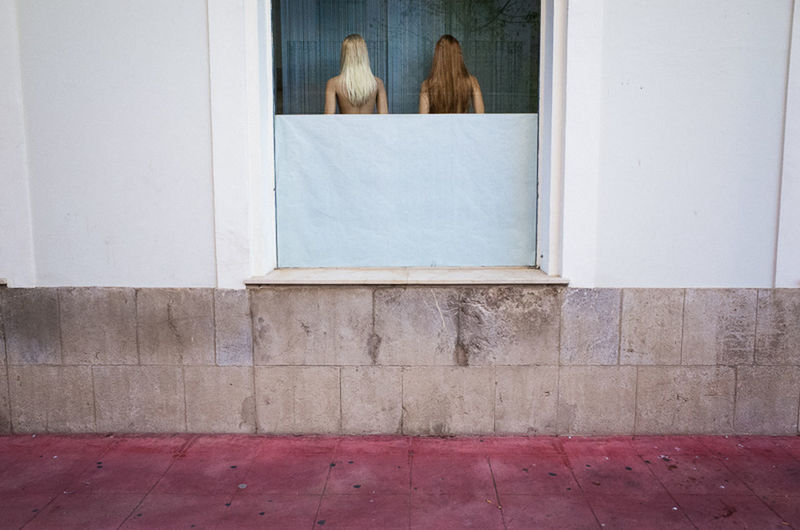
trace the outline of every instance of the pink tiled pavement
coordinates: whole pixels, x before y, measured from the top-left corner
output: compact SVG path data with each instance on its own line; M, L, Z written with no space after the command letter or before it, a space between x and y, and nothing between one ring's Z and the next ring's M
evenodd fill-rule
M434 528L800 528L800 437L716 437L706 436L557 438L553 437L456 438L362 437L284 437L182 434L89 436L21 435L0 437L0 528L307 528Z

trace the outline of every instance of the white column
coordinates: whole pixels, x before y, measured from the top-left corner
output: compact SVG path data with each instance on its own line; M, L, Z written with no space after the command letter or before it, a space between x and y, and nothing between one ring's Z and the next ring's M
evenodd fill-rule
M562 276L570 280L570 285L580 287L593 287L596 280L598 206L602 113L603 39L604 2L595 0L569 0L567 19L566 106L564 149Z
M16 2L12 0L0 0L0 87L0 277L8 280L10 287L35 287L36 275L33 247L33 239L23 100Z
M208 0L210 73L217 283L219 288L244 288L244 281L255 274L262 274L273 267L269 257L274 255L274 202L271 164L272 152L272 125L271 36L269 24L269 3L257 0ZM266 119L269 123L261 127Z
M789 58L784 139L784 145L778 236L776 256L775 287L800 288L800 6L795 0L792 27L792 38Z

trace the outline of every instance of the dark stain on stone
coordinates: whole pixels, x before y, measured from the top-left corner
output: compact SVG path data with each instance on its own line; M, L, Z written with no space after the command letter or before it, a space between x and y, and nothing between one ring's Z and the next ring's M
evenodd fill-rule
M348 461L348 464L352 464L355 462L351 460L352 461Z
M671 471L678 468L678 466L674 464L670 464L667 469Z
M468 350L459 338L459 339L455 347L455 359L456 365L464 367L469 366L469 357Z
M265 515L265 512L261 511L263 512L259 512L260 517L261 516Z
M227 507L231 506L231 502L226 502L228 503L225 503L226 508Z
M330 467L334 467L337 465L333 462L331 462L330 465Z
M377 362L380 347L382 339L378 334L372 333L368 340L367 349L368 347L368 354L370 358L373 365L378 363Z
M631 467L627 466L625 466L625 469L629 471L633 470L632 469Z
M175 336L179 344L183 347L183 338L178 328L176 323L176 319L173 313L173 304L170 300L167 305L167 323L170 330Z
M301 321L300 324L301 327L307 336L311 334L311 327L307 324L306 323Z
M549 472L548 475L553 477L557 476L557 474L553 472Z
M236 469L237 467L236 465L232 465L231 464L230 469Z
M528 468L522 468L522 471L527 473L529 471Z
M319 520L318 522L317 520L317 525L323 525L325 524L325 520Z
M361 485L359 484L355 484L354 483L353 488L357 489L361 488Z
M725 504L725 508L724 512L720 515L719 516L715 516L714 519L725 518L731 517L737 510L735 507Z

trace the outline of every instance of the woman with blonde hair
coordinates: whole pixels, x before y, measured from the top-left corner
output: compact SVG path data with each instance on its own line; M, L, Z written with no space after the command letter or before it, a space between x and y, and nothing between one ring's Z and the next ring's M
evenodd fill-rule
M387 96L382 80L374 76L371 70L366 43L359 34L351 34L342 41L340 64L340 74L327 81L324 114L335 114L337 103L341 114L368 114L373 113L377 105L377 113L388 114Z
M423 114L430 113L469 113L471 103L475 113L484 113L484 105L481 90L477 79L469 74L463 58L461 47L457 39L450 35L443 35L438 41L435 48L431 69L428 78L422 83L420 91L419 112Z

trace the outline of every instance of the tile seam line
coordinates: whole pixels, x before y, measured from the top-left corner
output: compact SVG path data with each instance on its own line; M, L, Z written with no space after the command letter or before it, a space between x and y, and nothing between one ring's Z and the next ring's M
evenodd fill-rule
M560 444L560 453L562 460L569 470L572 478L584 499L596 521L598 528L602 528L604 525L600 520L594 508L581 484L576 477L569 454L566 452L562 441Z
M647 463L644 458L634 446L634 451L636 456L642 463L651 475L664 490L673 502L674 506L678 507L684 517L694 529L698 529L698 527L690 517L686 511L677 500L672 493L654 472L651 464Z
M191 447L199 437L198 435L191 435L173 455L169 465L159 477L144 494L140 500L136 505L117 527L117 530L120 530L131 517L141 506L144 501L157 486L166 475L181 455Z
M505 516L496 481L491 462L491 456L487 454L486 459L492 481L495 494L495 497L499 511L500 511L502 524L504 529L508 530L508 524L506 523Z
M321 508L322 503L327 489L328 484L333 468L329 463L325 481L322 491L319 496L319 501L316 508L313 520L311 524L311 530L314 530L316 527ZM341 440L337 439L332 453L331 458L335 461L339 448L340 441Z

